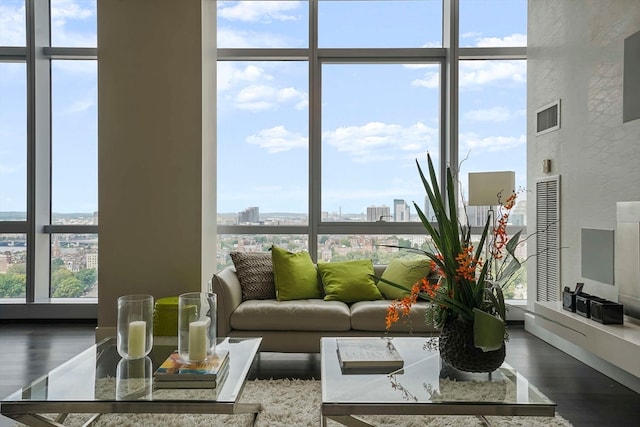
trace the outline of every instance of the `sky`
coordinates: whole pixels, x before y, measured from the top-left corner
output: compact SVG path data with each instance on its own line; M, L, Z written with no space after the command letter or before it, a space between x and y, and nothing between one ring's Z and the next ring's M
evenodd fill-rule
M424 164L427 152L438 158L440 70L436 64L324 64L321 71L323 87L321 95L322 211L365 214L367 206L392 205L395 198L422 204L425 195L417 176L416 159ZM250 62L219 62L218 72L218 212L239 212L251 206L259 206L261 212L308 212L309 101L308 66L305 61ZM467 61L460 65L460 157L464 159L460 175L464 193L467 171L516 170L517 187L526 187L526 63L522 61ZM97 210L97 86L95 61L54 61L52 69L53 150L52 207L54 212L92 212ZM319 47L437 47L442 45L441 2L436 0L392 1L322 1L319 6ZM288 47L303 48L308 46L308 7L305 1L218 1L218 47ZM0 62L0 211L24 211L26 207L26 136L25 65ZM460 46L526 46L526 0L460 0ZM96 0L52 0L52 45L96 47ZM24 45L24 1L0 0L0 46Z

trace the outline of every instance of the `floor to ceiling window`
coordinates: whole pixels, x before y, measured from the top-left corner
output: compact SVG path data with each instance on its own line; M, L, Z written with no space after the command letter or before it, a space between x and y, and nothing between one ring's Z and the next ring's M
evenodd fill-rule
M388 1L310 0L306 1L219 1L217 11L218 51L218 225L219 237L218 268L231 264L230 251L266 251L273 243L291 250L308 250L316 261L334 261L365 257L384 264L392 257L407 255L406 251L391 249L388 245L422 247L428 243L416 212L419 207L429 218L429 209L414 161L425 162L427 151L436 159L439 172L450 166L458 172L460 204L467 202L466 179L468 172L515 170L518 188L526 189L526 0L404 0ZM526 226L526 191L522 191L511 219L512 231ZM511 298L526 298L526 278L521 276L506 293ZM489 207L477 207L469 223L478 234ZM524 244L518 250L527 253Z
M404 253L384 245L423 246L426 235L416 216L416 206L430 216L414 162L432 154L441 173L448 164L459 169L461 203L465 200L466 172L515 169L518 186L525 187L526 0L332 0L266 1L219 1L217 10L218 74L218 267L228 265L230 250L265 250L274 243L292 250L308 250L316 261L369 257L379 264ZM96 97L96 0L0 0L0 304L16 307L33 303L95 302L98 283L97 128ZM512 227L526 226L525 214L512 215ZM526 278L510 296L526 295ZM525 213L526 193L522 192L516 210Z
M97 295L98 208L97 175L97 55L96 0L0 0L0 304L9 304L4 307L27 312L31 303L70 303L82 301L95 303Z

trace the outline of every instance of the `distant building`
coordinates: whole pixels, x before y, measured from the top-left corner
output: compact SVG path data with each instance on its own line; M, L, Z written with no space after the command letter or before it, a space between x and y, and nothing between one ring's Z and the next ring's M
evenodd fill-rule
M527 203L526 199L518 202L512 210L510 215L510 219L509 224L516 226L523 226L527 224L527 217L526 213L527 209Z
M93 269L97 270L98 268L98 254L96 253L90 253L86 255L86 268L89 269Z
M390 213L390 207L384 206L371 206L367 207L367 222L386 221L389 219L393 218Z
M395 222L409 222L411 215L410 210L410 206L406 203L404 199L394 199L393 205L394 207L394 211L393 218Z
M259 223L259 207L249 207L243 211L238 213L238 224L249 223Z
M429 200L428 196L425 196L424 207L424 208L423 212L426 218L431 222L435 222L436 220L435 216L435 212Z
M483 227L486 223L488 215L489 210L489 206L467 206L466 209L468 221L468 225L472 227Z
M6 273L8 270L9 264L9 260L7 256L8 255L0 254L0 273Z

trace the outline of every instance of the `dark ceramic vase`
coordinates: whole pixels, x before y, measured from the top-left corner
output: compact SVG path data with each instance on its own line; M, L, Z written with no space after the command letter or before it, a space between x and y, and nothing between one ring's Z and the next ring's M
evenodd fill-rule
M439 349L440 355L443 361L452 367L461 371L470 372L492 372L502 365L506 355L506 351L504 343L499 350L485 352L475 346L474 341L473 322L459 318L448 319L442 329L439 340Z

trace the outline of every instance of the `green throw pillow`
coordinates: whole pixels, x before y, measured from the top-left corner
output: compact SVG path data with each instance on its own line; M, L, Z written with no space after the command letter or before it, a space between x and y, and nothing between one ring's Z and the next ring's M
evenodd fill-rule
M405 296L409 295L411 287L417 282L430 274L430 262L429 258L423 257L417 259L393 259L386 268L380 277L403 287L408 290L402 290L380 280L378 281L377 286L386 299L400 299Z
M318 281L316 268L308 252L301 252L293 253L274 245L272 248L272 257L274 280L276 292L276 299L280 301L302 299L321 298L321 293Z
M359 301L383 299L382 295L376 286L372 276L374 272L372 260L356 260L352 261L325 263L319 263L318 267L322 280L325 292L324 300L338 300L346 303L350 303Z

